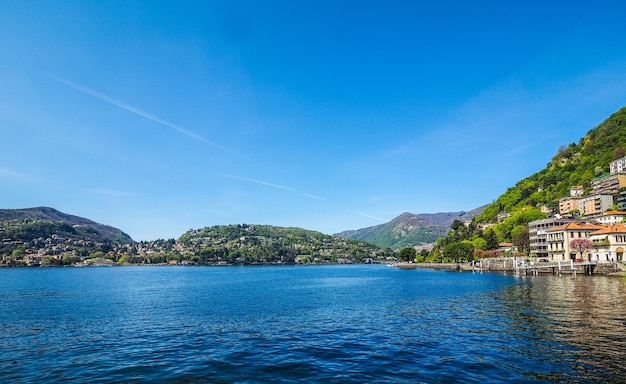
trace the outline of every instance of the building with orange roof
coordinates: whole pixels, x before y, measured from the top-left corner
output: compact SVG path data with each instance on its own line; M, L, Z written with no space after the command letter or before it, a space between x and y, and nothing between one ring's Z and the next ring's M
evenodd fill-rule
M606 225L601 229L592 233L590 239L594 245L594 250L590 252L591 261L606 262L620 262L624 261L624 251L626 248L626 224L622 223L615 223L617 224Z
M586 239L590 239L592 234L604 228L604 226L596 223L574 222L551 228L547 230L548 258L552 261L566 261L578 259L580 255L575 250L571 249L570 244L572 240L581 238ZM582 255L583 259L590 260L589 251L584 255Z
M602 224L609 224L622 223L626 217L626 212L620 211L608 211L596 217L596 221Z

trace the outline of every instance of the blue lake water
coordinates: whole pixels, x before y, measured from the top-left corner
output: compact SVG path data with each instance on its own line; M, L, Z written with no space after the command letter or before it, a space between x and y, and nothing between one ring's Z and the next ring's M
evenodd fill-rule
M205 383L320 382L329 383L546 382L626 382L626 279L596 276L523 276L399 269L375 266L245 267L145 267L0 269L0 382L56 382Z

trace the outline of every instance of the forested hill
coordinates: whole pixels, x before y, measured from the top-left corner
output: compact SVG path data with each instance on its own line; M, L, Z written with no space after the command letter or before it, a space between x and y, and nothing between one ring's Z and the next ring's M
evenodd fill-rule
M109 226L100 224L85 218L64 213L50 207L36 207L23 209L0 209L0 236L6 240L30 241L39 238L47 239L54 235L69 239L83 240L95 242L116 242L121 244L134 243L133 239L119 229Z
M331 262L360 263L370 261L384 261L388 257L394 256L391 250L385 250L364 241L345 239L299 228L289 228L266 225L243 225L232 225L214 226L201 229L188 231L179 238L178 242L186 255L183 256L200 265L224 263L229 264L238 263L242 264L299 263L316 263Z
M519 182L504 193L476 219L481 222L495 222L499 212L512 212L525 206L540 207L544 205L554 210L558 208L558 201L561 197L568 196L571 186L583 185L586 195L590 190L590 180L609 172L609 163L616 159L626 156L626 106L615 113L598 126L587 133L578 143L574 143L560 147L556 154L543 170Z

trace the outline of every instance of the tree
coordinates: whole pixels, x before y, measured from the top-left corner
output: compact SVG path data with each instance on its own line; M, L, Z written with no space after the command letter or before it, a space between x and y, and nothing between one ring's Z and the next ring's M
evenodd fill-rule
M496 232L491 229L489 229L485 231L485 237L487 244L487 250L494 250L499 248L499 242Z
M588 239L581 238L577 238L570 241L570 248L574 249L575 251L579 252L581 260L583 257L584 253L592 249L593 249L593 243Z
M415 249L411 247L404 247L406 248L402 248L399 252L399 256L400 260L405 260L403 261L409 262L415 260L416 254L417 253Z
M530 249L530 243L528 226L524 225L515 226L511 232L512 237L512 241L519 251L525 254L527 254Z
M443 251L444 257L448 260L453 260L457 262L462 261L468 261L473 260L473 255L474 249L473 245L469 242L458 242L452 243L444 247Z
M480 237L477 237L477 238L473 240L473 245L475 249L486 250L487 248L487 241L484 239Z

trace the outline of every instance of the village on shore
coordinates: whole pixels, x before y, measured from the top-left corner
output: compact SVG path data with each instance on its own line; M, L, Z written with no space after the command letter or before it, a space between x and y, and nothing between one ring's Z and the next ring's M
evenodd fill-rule
M466 263L398 263L397 266L403 268L420 268L451 269L481 271L499 271L525 273L577 273L613 275L626 276L626 260L624 256L626 244L626 156L609 163L610 173L592 179L590 183L590 191L586 196L582 185L571 186L569 196L560 198L557 213L543 206L542 210L548 218L528 222L529 244L529 256L520 256L512 243L500 243L499 251L500 257L483 259ZM508 215L503 212L498 218L503 221Z

